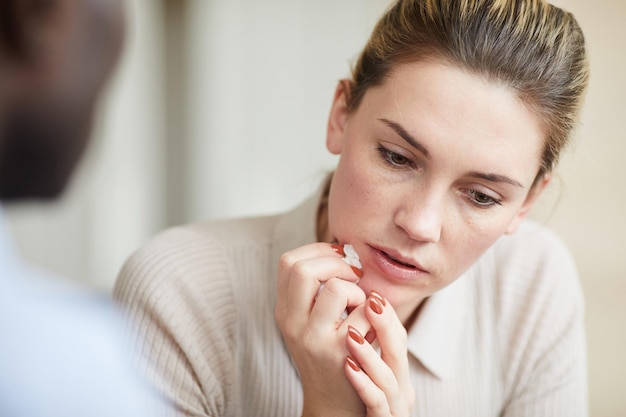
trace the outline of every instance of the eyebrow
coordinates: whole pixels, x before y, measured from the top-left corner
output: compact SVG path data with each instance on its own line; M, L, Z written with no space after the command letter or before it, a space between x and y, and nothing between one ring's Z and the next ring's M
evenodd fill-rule
M428 159L430 159L430 154L426 148L426 147L421 144L412 136L399 124L384 118L380 118L379 120L392 129L404 140L413 147L417 149ZM523 185L519 182L506 176L492 173L484 173L476 171L468 173L469 176L480 178L495 183L506 183L518 187L523 187Z
M384 118L380 118L379 120L392 129L404 140L410 145L415 148L419 150L427 159L430 159L430 154L427 149L405 130L401 125L397 123Z
M467 175L471 176L484 179L491 182L500 183L506 183L514 186L523 188L523 185L519 182L506 176L502 175L485 173L477 172L472 172Z

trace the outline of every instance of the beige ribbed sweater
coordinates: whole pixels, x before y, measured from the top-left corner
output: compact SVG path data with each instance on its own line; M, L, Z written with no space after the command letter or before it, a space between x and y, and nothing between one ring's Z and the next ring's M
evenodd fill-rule
M301 386L274 319L276 264L282 252L313 241L317 197L291 212L278 216L204 223L174 228L160 234L130 258L119 276L114 293L127 312L135 342L139 345L147 375L173 404L164 408L159 415L257 417L299 416L302 404ZM493 416L572 417L587 416L586 365L583 323L583 301L573 261L558 239L540 227L527 221L514 236L501 238L464 276L428 299L417 321L409 331L409 353L412 378L417 400L413 416L486 417Z

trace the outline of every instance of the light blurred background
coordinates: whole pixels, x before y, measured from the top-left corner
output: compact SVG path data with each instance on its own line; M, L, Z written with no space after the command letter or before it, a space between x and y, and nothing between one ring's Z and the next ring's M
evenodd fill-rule
M28 204L8 208L8 216L25 257L47 269L108 293L125 258L151 235L170 225L213 218L274 213L291 207L313 192L324 173L332 168L336 160L326 153L324 145L326 120L336 82L349 74L349 67L366 40L376 20L388 4L389 0L320 0L315 2L286 0L129 0L129 30L126 51L103 101L94 140L69 189L60 201L48 205ZM574 12L585 32L591 57L592 78L581 125L572 148L564 155L557 180L533 216L561 234L577 260L587 301L587 321L591 409L593 417L626 416L626 303L621 300L626 293L626 244L626 196L622 181L626 181L626 136L623 125L626 115L626 2L619 0L560 0L555 3Z

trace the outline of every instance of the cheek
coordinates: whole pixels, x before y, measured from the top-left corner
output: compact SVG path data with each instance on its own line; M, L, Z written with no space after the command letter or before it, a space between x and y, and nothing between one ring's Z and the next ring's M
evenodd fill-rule
M449 247L448 255L451 257L450 264L455 260L456 267L453 274L461 274L474 263L503 235L509 222L508 217L504 219L500 218L494 218L488 215L480 219L469 219L459 220L453 227L453 229L448 237Z
M360 234L368 229L371 220L374 216L381 215L382 207L384 201L379 192L380 188L377 183L377 179L364 164L351 164L349 160L340 160L332 180L329 197L329 225L331 233L338 239L349 239L356 234Z

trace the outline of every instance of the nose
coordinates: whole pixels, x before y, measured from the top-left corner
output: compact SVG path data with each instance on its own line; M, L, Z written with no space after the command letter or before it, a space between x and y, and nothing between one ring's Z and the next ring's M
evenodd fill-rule
M411 239L421 242L434 243L439 242L442 232L444 213L444 196L426 192L407 196L403 200L397 211L394 219L397 226L404 230Z

